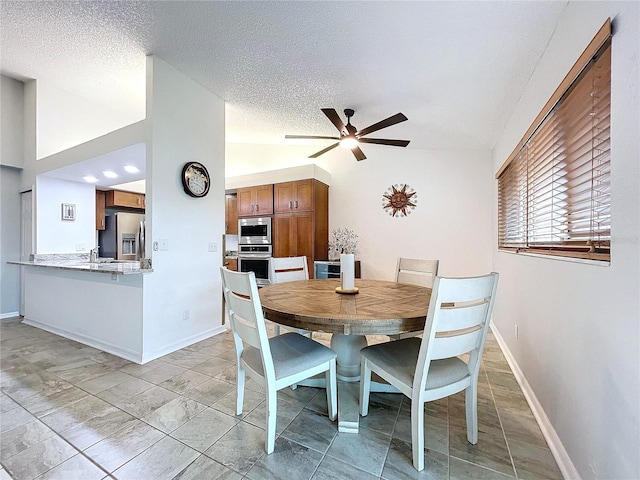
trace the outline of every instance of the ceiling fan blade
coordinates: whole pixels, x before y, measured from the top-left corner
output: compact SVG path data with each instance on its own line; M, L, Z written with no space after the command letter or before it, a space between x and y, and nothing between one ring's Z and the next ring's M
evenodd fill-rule
M354 155L358 161L359 161L363 160L367 158L360 148L357 146L352 149L351 149Z
M285 135L285 139L325 139L340 140L340 137L330 136L316 136L296 135Z
M359 143L363 143L378 144L385 145L402 147L406 147L411 141L405 140L399 140L381 139L365 138L361 138L357 140Z
M392 116L363 129L357 132L355 136L360 137L379 130L402 122L409 119L402 113L397 114Z
M308 158L316 158L321 155L335 148L339 145L339 142L336 143L322 150L317 152L314 154L309 156Z
M321 110L334 125L338 129L340 133L348 134L347 130L345 126L335 109L331 108L323 108Z

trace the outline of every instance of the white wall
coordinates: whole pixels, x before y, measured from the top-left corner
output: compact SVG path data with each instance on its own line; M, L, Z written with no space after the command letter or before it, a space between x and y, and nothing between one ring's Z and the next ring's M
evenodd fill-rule
M168 251L152 251L153 273L144 277L144 362L222 330L221 283L219 269L222 263L222 243L225 221L224 177L225 159L224 130L224 101L156 57L149 57L147 64L148 85L147 98L147 118L150 130L147 152L147 194L148 242L163 239L168 239ZM208 167L212 182L209 194L203 198L192 198L184 192L180 179L182 168L186 161L197 161ZM217 252L208 252L208 242L217 242ZM186 310L190 318L184 319Z
M23 146L24 132L24 83L3 75L0 75L1 84L0 93L0 107L2 139L0 142L0 164L19 168L23 166L24 160Z
M492 188L491 157L489 152L469 151L425 151L370 145L366 148L367 160L357 162L350 152L338 149L317 158L318 165L331 174L329 194L329 230L341 227L352 228L359 236L357 259L361 260L363 277L392 280L398 256L422 258L439 258L441 275L455 276L484 274L491 270L491 237ZM313 161L305 157L317 150L317 146L270 146L234 144L227 152L227 171L245 174L267 170L277 162L280 168L295 166ZM417 208L406 218L391 217L382 208L383 195L392 184L409 184L418 194Z
M25 306L24 323L35 326L136 362L142 362L142 339L143 325L141 321L143 305L142 286L143 282L142 275L120 275L114 276L108 273L79 272L59 269L31 267L24 267Z
M95 189L94 185L66 181L50 178L40 175L36 181L36 206L37 210L36 231L36 254L60 253L87 252L95 246ZM61 216L62 203L76 204L76 221L62 221Z
M640 107L639 28L639 2L570 2L553 37L494 152L493 171L497 171L539 111L607 17L613 19L611 148L612 164L612 261L609 267L542 258L521 256L494 251L494 268L501 276L493 320L548 421L546 428L562 442L554 447L569 478L640 479L640 301L640 162L639 157ZM519 339L514 338L515 323L519 328Z
M20 275L19 267L15 265L7 265L6 262L20 260L20 185L21 169L11 167L22 167L24 157L24 83L2 75L0 79L0 115L0 202L2 209L0 224L0 318L16 315L19 310L20 304Z
M0 201L2 205L2 214L0 218L0 319L18 314L20 307L20 267L16 265L7 265L7 261L20 261L20 213L21 207L19 189L20 170L0 165Z
M128 105L126 110L117 109L113 106L84 98L75 93L68 92L56 86L45 80L38 80L37 122L37 158L40 159L80 144L145 118L145 107L143 103L136 105Z

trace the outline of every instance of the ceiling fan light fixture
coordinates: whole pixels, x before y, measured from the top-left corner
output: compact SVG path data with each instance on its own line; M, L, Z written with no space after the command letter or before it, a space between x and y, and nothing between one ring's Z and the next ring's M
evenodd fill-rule
M343 137L342 137L339 143L342 148L351 149L357 147L359 142L355 136L356 135L347 135Z

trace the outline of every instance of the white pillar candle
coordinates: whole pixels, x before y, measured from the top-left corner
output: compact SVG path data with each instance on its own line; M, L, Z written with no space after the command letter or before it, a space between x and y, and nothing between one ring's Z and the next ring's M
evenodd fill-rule
M354 254L341 254L340 261L340 267L342 283L341 288L348 291L354 290L355 286L355 258Z

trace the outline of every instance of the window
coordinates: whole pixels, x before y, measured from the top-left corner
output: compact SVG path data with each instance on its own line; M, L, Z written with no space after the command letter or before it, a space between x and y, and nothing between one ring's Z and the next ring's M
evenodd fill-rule
M610 261L610 146L611 26L607 21L549 101L516 149L497 173L498 185L498 247L502 250L563 256L604 261Z

